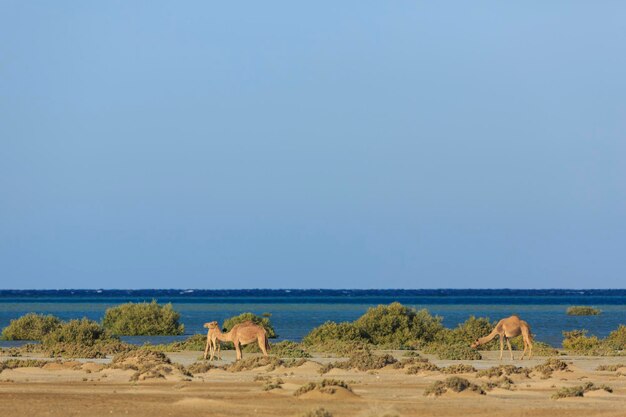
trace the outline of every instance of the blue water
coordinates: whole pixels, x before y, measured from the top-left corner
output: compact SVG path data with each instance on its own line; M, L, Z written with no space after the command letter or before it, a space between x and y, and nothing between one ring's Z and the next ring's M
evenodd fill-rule
M195 333L204 333L203 322L215 320L221 322L226 318L248 311L256 314L271 313L271 319L280 339L299 340L313 328L327 321L353 321L370 307L395 301L417 308L427 308L431 313L442 316L444 325L451 328L467 319L470 315L485 316L495 320L515 313L530 323L536 338L556 346L561 346L562 331L583 328L600 337L604 337L621 324L626 324L626 290L43 290L0 290L0 327L5 327L13 319L30 312L52 314L64 319L87 317L99 321L107 308L125 302L138 302L156 300L162 303L171 302L181 314L187 335L179 337L133 337L124 339L134 343L152 342L157 343L180 339ZM564 311L571 305L589 305L602 309L603 315L585 317L567 316ZM10 342L0 341L0 346L9 346Z

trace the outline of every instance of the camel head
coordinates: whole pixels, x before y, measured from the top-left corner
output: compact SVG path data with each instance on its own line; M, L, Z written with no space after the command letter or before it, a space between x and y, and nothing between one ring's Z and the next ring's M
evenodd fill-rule
M218 328L218 325L217 321L211 321L213 322L208 322L204 324L204 327L209 329L213 329Z
M470 346L470 347L475 349L476 348L480 345L480 343L479 339L476 339Z

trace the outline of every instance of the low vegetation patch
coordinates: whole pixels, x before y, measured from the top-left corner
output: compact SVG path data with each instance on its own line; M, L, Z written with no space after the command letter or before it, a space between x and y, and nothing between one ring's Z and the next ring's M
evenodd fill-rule
M335 394L337 387L342 388L347 390L352 391L351 387L345 382L341 380L329 379L325 379L320 382L311 382L302 386L294 392L294 396L299 396L311 391L316 390L324 393L331 394Z
M170 352L193 351L204 351L206 344L206 335L202 334L195 334L182 341L177 341L166 344L160 344L156 345L146 344L140 348L151 350L157 350L163 352Z
M569 371L569 367L567 363L561 360L555 358L551 358L542 364L535 366L534 369L537 373L538 371L541 375L542 379L550 378L555 371Z
M322 407L319 407L304 413L299 416L301 417L333 417L332 413Z
M0 362L0 373L6 369L11 369L31 367L38 367L40 368L51 362L43 360L27 359L8 359Z
M271 356L267 357L261 356L253 357L246 358L224 366L224 369L231 372L238 372L250 370L266 366L268 371L274 370L279 366L284 365L284 363L281 359Z
M483 358L477 350L470 347L469 345L462 342L453 342L449 343L445 342L435 342L427 345L423 351L424 353L437 355L438 358L444 360L479 360Z
M562 343L564 348L571 353L579 355L594 356L619 356L624 355L624 350L626 350L626 326L620 325L617 329L611 332L607 338L603 339L593 336L587 336L587 330L575 330L563 332L564 338Z
M137 349L132 351L119 354L114 357L108 367L113 369L134 370L135 372L130 379L132 381L139 381L147 379L159 378L163 378L176 372L185 376L192 376L190 372L181 365L172 363L170 359L162 352L143 349Z
M494 381L489 381L482 384L481 388L486 391L490 391L494 389L494 388L498 388L508 390L512 390L514 386L513 380L506 376L501 376L498 380Z
M425 396L439 396L445 393L449 390L459 393L468 390L484 395L485 391L480 387L464 378L454 376L442 381L436 381L427 388L424 393Z
M103 320L103 327L109 331L112 335L126 335L130 336L147 335L180 335L184 333L184 325L179 322L180 318L180 314L174 310L171 303L160 305L154 300L149 303L127 303L110 308L106 310Z
M604 365L600 365L595 369L598 371L612 371L612 372L616 371L621 368L626 367L626 364L618 363L620 364Z
M564 387L560 389L554 394L552 396L553 399L558 399L572 397L583 397L585 393L591 391L600 390L604 390L607 392L612 393L613 389L606 385L602 385L596 386L593 382L588 382L581 386L568 387Z
M597 315L601 314L601 310L595 308L590 306L571 306L567 308L566 313L567 315L582 316L586 316Z
M523 375L529 377L532 370L528 368L519 367L512 365L501 365L478 371L477 376L478 377L498 378L504 376L515 375Z
M271 354L281 358L309 358L313 356L309 353L303 348L301 344L291 341L283 341L278 343L271 345Z
M424 362L420 362L410 366L405 373L410 374L417 374L425 371L436 372L440 371L440 368L431 362L426 361Z
M205 373L212 369L218 368L214 365L208 362L204 361L199 361L187 366L187 370L191 373L194 374Z
M387 354L381 355L377 355L373 353L368 349L358 351L351 355L347 361L345 361L330 363L320 369L320 373L325 373L334 368L346 369L356 369L362 371L381 369L387 365L395 364L398 361L391 355Z
M33 313L29 313L17 319L11 320L10 324L2 330L2 340L28 340L41 341L43 337L60 327L61 323L60 319L51 315L45 315Z
M451 365L447 367L441 368L441 372L445 374L455 374L468 373L472 373L477 371L473 366L465 364L454 364L456 365Z

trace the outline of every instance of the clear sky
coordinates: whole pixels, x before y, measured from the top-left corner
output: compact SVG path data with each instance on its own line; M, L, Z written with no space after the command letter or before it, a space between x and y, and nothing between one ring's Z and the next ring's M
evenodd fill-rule
M250 2L166 1L0 1L0 288L625 288L626 272L626 1L451 2L381 1Z

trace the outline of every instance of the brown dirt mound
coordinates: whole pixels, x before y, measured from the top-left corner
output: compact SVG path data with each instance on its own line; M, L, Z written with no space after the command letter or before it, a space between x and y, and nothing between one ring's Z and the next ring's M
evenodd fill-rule
M143 349L136 350L119 354L114 357L109 367L113 369L132 370L136 371L130 378L131 381L143 381L149 379L172 379L179 380L192 375L184 368L177 364L173 364L167 356L161 352Z

